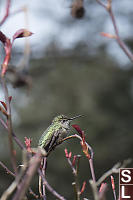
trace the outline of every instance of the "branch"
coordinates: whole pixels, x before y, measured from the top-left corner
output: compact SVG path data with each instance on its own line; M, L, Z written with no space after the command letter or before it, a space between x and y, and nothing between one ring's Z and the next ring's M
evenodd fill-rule
M79 135L75 134L73 135L71 135L61 140L57 143L53 145L52 149L48 152L47 157L53 149L57 146L61 144L65 141L70 139L75 138L80 139L78 140L82 141L82 139ZM91 157L93 160L94 153L92 148L87 142L86 144L91 153Z
M122 168L126 167L129 163L131 163L132 160L130 159L128 159L124 161L122 165L120 162L114 165L109 171L105 172L97 182L97 186L98 186L108 177L114 173L119 173L119 169Z
M24 168L25 170L25 165L23 169L22 167L22 169L18 175L17 176L15 175L16 178L15 179L7 189L5 190L0 199L3 200L5 200L11 195L18 185L20 180L22 177L25 171Z
M133 61L133 55L132 53L126 45L121 39L119 35L119 33L116 22L112 9L112 1L110 0L107 1L107 5L106 5L100 0L95 0L104 8L104 10L105 8L108 13L112 21L112 22L116 36L115 38L120 47L131 61L132 63Z
M16 133L12 132L13 139L14 139L16 143L21 149L25 149L25 147L15 134ZM3 126L6 130L8 130L8 126L7 125L4 121L4 120L0 118L0 121Z
M9 145L11 157L11 160L12 164L15 174L17 174L16 158L13 144L12 134L13 130L12 132L12 126L11 111L10 102L9 98L8 91L6 84L5 77L1 75L1 80L4 93L5 96L5 100L7 108L7 121L8 135Z
M70 152L68 153L67 149L65 149L65 153L68 163L70 166L72 170L72 172L74 176L75 181L71 184L74 186L74 190L76 195L76 200L80 200L81 191L80 190L79 182L78 178L79 166L80 157L82 156L78 155L74 155L73 160L72 162L71 160L72 156L72 152ZM76 161L77 159L77 163Z
M23 199L24 195L25 197L26 190L27 190L34 175L38 167L40 162L41 162L41 157L42 155L40 150L38 150L38 153L30 159L29 164L29 166L22 180L19 184L15 195L14 194L13 200L19 200Z
M93 180L89 180L90 185L91 185L94 197L95 200L99 200L98 193L97 185L96 184Z
M9 15L10 8L11 2L11 0L7 0L6 11L4 16L0 23L0 26L2 26L4 22L5 22Z
M101 1L100 0L96 0L98 3L106 9L106 5Z
M93 181L96 182L95 173L94 172L93 161L94 153L92 148L86 141L85 143L90 151L91 155L89 159L88 158L89 162L90 168ZM82 137L78 136L80 135L74 134L76 135L72 135L67 137L63 139L59 142L54 145L53 145L52 149L48 152L48 156L49 154L56 146L61 144L63 142L70 139L75 138L80 139L78 140L82 141Z
M0 161L0 165L6 170L7 174L9 174L14 177L16 177L16 175L5 166L5 164ZM31 188L29 188L29 193L35 197L37 199L38 199L38 195L37 195L33 192Z
M0 161L0 165L6 170L6 172L14 177L15 177L15 174L6 167L4 163Z
M45 178L41 170L39 169L38 168L38 172L41 177L43 181L43 182L48 190L57 198L60 200L66 200L66 199L55 191L49 184Z
M45 200L46 200L46 194L45 181L44 183L41 176L39 176L39 189L40 197L41 197ZM41 162L41 170L44 177L45 179L46 173L47 159L48 158L44 157Z
M133 55L131 51L129 49L121 39L119 35L118 29L116 23L116 22L112 9L112 7L110 7L110 9L108 11L112 21L114 28L116 36L116 39L118 43L121 48L125 53L129 59L133 62Z

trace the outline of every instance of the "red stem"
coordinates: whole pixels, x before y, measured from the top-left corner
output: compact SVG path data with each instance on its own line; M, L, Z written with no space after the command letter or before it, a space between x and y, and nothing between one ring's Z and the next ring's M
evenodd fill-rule
M0 26L2 26L4 22L5 22L9 15L10 8L11 2L11 0L7 0L6 11L4 16L0 23Z

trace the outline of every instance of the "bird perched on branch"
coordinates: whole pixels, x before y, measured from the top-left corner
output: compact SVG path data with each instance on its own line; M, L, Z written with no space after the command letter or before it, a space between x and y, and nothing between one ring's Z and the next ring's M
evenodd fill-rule
M77 118L82 116L83 115L74 116L76 117L68 118L67 116L63 115L58 115L60 116L56 116L53 120L51 124L44 132L41 137L39 141L38 146L45 149L48 153L52 148L52 147L59 143L64 137L66 137L69 132L70 128L70 125L71 121Z

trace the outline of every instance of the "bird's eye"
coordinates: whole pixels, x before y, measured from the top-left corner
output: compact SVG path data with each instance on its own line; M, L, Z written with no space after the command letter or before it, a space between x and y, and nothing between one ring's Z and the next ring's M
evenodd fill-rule
M63 123L67 121L65 119L61 121L63 122Z

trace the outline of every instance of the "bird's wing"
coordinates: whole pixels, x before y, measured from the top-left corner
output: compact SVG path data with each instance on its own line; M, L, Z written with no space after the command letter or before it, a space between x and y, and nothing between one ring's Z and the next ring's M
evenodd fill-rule
M42 148L46 146L49 142L51 140L52 134L50 138L49 132L50 134L50 125L44 132L39 140L38 146L42 147Z
M50 130L50 128L49 127L48 130L45 131L39 141L39 146L43 148L48 152L48 151L53 147L54 143L55 145L59 137L60 129L52 131L54 130Z

